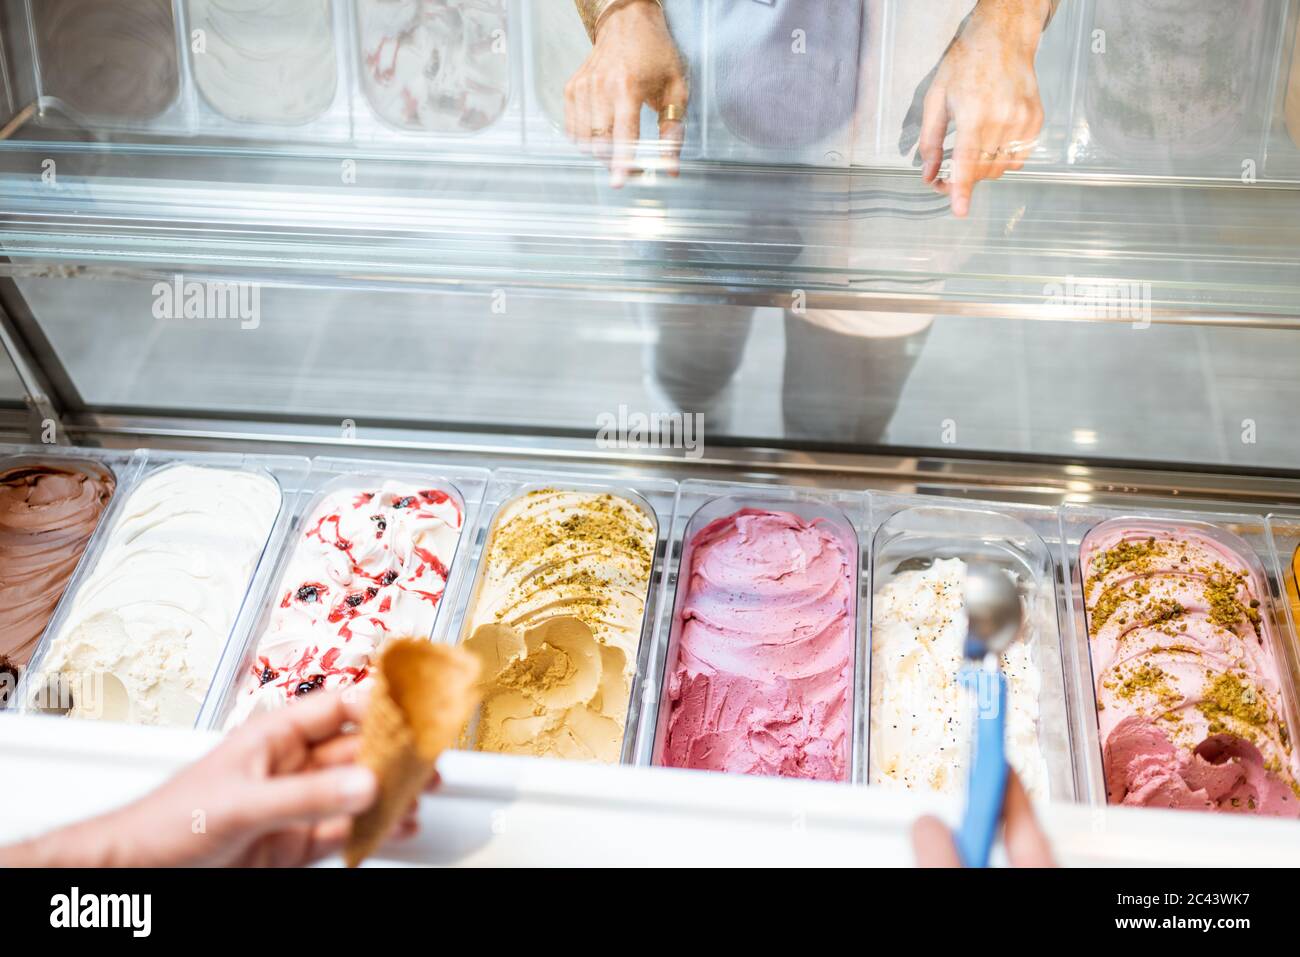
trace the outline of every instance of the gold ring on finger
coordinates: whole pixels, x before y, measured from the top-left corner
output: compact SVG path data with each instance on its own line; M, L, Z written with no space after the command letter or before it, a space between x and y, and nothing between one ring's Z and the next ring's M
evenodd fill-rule
M660 120L664 122L678 122L685 118L685 108L677 104L668 104L659 115Z

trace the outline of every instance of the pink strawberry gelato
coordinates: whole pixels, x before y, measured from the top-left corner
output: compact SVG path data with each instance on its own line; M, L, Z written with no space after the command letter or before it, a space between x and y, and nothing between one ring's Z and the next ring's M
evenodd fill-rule
M854 650L854 554L825 521L808 522L788 512L745 509L707 525L693 540L676 664L669 678L670 711L662 763L674 767L834 781L847 781Z
M1292 746L1263 584L1242 555L1200 531L1170 523L1127 521L1099 526L1082 543L1083 578L1108 801L1115 804L1196 809L1300 817L1300 776Z

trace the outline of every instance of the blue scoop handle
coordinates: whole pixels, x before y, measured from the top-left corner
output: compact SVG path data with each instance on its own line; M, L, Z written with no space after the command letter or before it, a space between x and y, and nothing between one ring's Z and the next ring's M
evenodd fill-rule
M987 868L996 836L1004 801L1008 770L1005 754L1005 716L1008 692L1006 680L1000 670L987 670L971 665L962 670L962 683L973 690L976 709L976 731L965 813L959 830L956 835L956 845L964 867Z

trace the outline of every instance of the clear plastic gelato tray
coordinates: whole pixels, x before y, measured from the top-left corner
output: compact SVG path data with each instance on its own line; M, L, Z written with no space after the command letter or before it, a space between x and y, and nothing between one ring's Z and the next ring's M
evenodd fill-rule
M317 458L295 509L284 544L250 597L251 627L231 640L198 720L198 727L218 729L238 724L254 711L282 706L301 693L353 683L369 666L371 655L386 637L432 637L445 631L469 564L467 540L475 525L489 474L488 470L413 463ZM333 647L328 643L335 635L344 635Z
M919 88L940 62L956 31L975 6L975 0L942 0L920 4L909 0L867 0L868 37L863 45L864 74L860 90L859 122L854 145L854 164L911 167L912 155L903 155L899 143ZM1031 167L1062 162L1069 124L1071 80L1080 43L1080 2L1064 2L1040 42L1036 65L1038 83L1045 119L1036 147L1025 159ZM914 144L919 132L919 117L915 117L918 129L907 138Z
M523 24L528 42L523 45L526 94L524 129L527 152L534 156L554 156L591 161L565 134L565 85L592 53L592 44L573 2L552 3L522 3ZM658 118L649 107L644 107L641 116L641 138L638 155L648 160L657 155L662 146L658 138ZM701 126L693 122L702 94L692 89L692 101L688 106L685 141L681 156L686 159L697 158L700 152ZM697 32L698 4L695 0L686 0L671 11L676 30L681 31L681 17L687 17L689 33L682 45L688 48L689 40Z
M1300 515L1270 514L1266 520L1273 560L1281 577L1280 593L1282 614L1279 618L1279 626L1286 624L1285 634L1290 636L1290 640L1282 642L1282 646L1300 658ZM1300 676L1300 660L1292 665L1292 672Z
M554 153L576 157L582 155L576 146L565 135L565 85L592 52L592 44L574 4L540 4L526 3L523 7L524 25L529 42L525 49L528 90L525 130L528 152L533 153Z
M1295 767L1289 739L1297 720L1297 678L1300 674L1300 655L1289 630L1284 581L1273 550L1273 536L1264 517L1258 515L1145 509L1139 512L1068 505L1061 510L1061 542L1073 589L1071 651L1079 684L1072 723L1086 776L1082 783L1088 802L1101 806L1108 801L1101 725L1110 724L1112 738L1124 709L1135 715L1168 713L1152 719L1176 745L1168 756L1153 744L1143 779L1152 792L1126 790L1127 803L1187 807L1188 794L1230 788L1224 781L1241 756L1226 742L1251 736L1239 726L1238 702L1227 702L1231 689L1219 688L1221 676L1276 670L1276 692L1241 694L1252 703L1263 697L1272 724L1282 723L1279 766ZM1130 641L1126 626L1132 621L1132 630L1171 635L1112 658L1119 663L1099 676L1094 641ZM1132 566L1130 573L1110 585L1096 577L1097 594L1086 598L1091 588L1083 573L1100 557L1094 572L1103 575ZM1156 763L1173 765L1185 729L1190 736L1188 765L1171 774L1157 774ZM1208 603L1201 609L1197 595L1180 596L1163 580L1200 586ZM1172 558L1158 551L1145 558L1142 549L1172 541L1182 557ZM1258 610L1253 633L1234 638L1251 615L1241 594L1250 596L1249 606ZM1240 646L1217 655L1208 647L1211 637ZM1113 721L1102 721L1102 691L1116 709ZM1102 633L1113 620L1123 633L1119 640ZM1290 793L1282 800L1296 817L1300 805ZM1228 588L1215 588L1216 577L1241 579ZM1204 672L1203 686L1198 692L1187 683ZM1236 810L1229 794L1220 809ZM1280 518L1276 520L1279 532L1293 527ZM1251 810L1248 799L1240 801L1240 810ZM1155 786L1167 776L1170 786ZM1259 687L1274 683L1270 675Z
M188 55L179 0L24 0L38 108L37 122L49 127L150 134L185 135L193 130L194 96L189 80Z
M466 747L516 754L627 763L631 761L659 589L656 581L677 485L672 481L632 476L505 470L494 473L474 541L477 573L458 610L456 632L459 642L481 657L486 700L466 731Z
M1262 168L1281 48L1282 24L1287 5L1265 0L1246 0L1228 5L1216 0L1091 0L1084 14L1086 29L1078 62L1075 107L1069 151L1070 161L1080 165L1159 174L1242 177L1247 160Z
M666 604L656 633L653 682L646 686L639 749L644 763L850 782L861 780L860 742L865 718L863 630L857 614L862 586L862 557L858 529L865 525L866 498L862 493L688 480L679 490L664 586L676 589L671 607ZM710 667L687 668L682 661L688 606L697 629L686 638L699 641L693 658L709 657ZM720 549L701 578L710 594L692 593L692 569L701 549ZM744 715L710 707L732 694L745 696ZM765 714L763 727L741 728L740 719ZM706 651L718 633L737 638ZM762 636L769 620L776 622L771 640ZM724 684L730 690L715 692L714 684ZM713 666L726 659L731 667Z
M487 155L523 146L523 122L521 14L517 0L426 0L420 4L403 0L353 0L350 28L354 81L352 91L354 144L394 151L405 147L430 160L439 151L458 153L479 151Z
M247 628L248 597L265 564L278 552L298 490L311 465L304 457L148 451L131 481L118 488L20 683L17 699L20 709L99 719L193 727L229 640Z
M204 135L282 141L343 142L351 136L351 73L355 59L351 56L350 5L343 0L277 0L256 5L228 0L184 0L180 8L183 36L189 37L187 78L194 90L194 132Z
M703 137L699 148L706 160L846 169L850 165L867 23L865 4L709 3L701 5L673 0L668 5L670 29L691 71L693 87L687 135L698 126Z
M1266 171L1270 179L1300 179L1300 8L1293 4L1290 18L1285 27L1283 44L1274 99L1273 121L1269 134L1268 153Z
M1046 540L1056 534L1057 512L1048 507L873 494L870 703L870 733L867 780L869 785L959 793L965 790L970 733L968 707L958 680L965 634L965 616L961 599L966 561L979 560L996 564L1014 577L1021 591L1025 615L1021 635L1002 658L1010 692L1007 726L1008 758L1035 799L1072 800L1076 794L1059 617L1062 611L1055 561Z
M118 490L130 485L144 458L143 452L54 446L0 445L0 478L4 478L8 496L10 476L30 477L48 469L84 474L93 491L89 497L81 486L65 490L60 483L39 486L40 513L48 518L34 520L31 511L24 517L17 514L24 504L15 500L6 501L5 512L17 521L0 536L0 578L6 585L0 600L0 708L9 702L18 675L35 652L62 595L75 579L76 571L101 525ZM25 500L33 492L20 490L17 494Z

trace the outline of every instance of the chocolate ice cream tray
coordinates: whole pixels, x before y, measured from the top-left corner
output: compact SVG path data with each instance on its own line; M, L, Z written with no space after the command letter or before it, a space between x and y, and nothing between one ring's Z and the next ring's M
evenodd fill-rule
M127 503L144 482L165 471L183 466L242 472L263 476L273 482L279 496L276 511L251 571L232 607L224 609L232 623L222 642L207 685L215 678L215 668L231 638L247 630L247 619L253 610L248 597L258 588L286 534L297 497L311 467L306 457L144 450L130 468L130 480L119 485L49 623L25 673L20 680L16 699L19 710L61 714L67 710L66 695L51 696L48 682L40 676L52 642L63 633L88 581L93 577L117 526L125 519ZM199 554L205 550L204 543L196 541L192 546Z
M189 80L188 49L179 0L133 0L129 3L104 3L97 0L20 0L26 29L27 59L33 67L38 123L51 128L176 136L192 133L195 94ZM137 85L122 89L128 78ZM99 73L80 72L97 66Z
M261 638L266 633L272 610L280 598L279 588L308 522L325 497L344 490L375 491L388 482L411 484L445 493L454 502L462 521L454 553L447 565L449 574L429 634L407 637L435 637L445 632L470 565L469 540L478 521L478 512L490 473L484 469L409 462L378 461L320 457L313 460L311 471L294 506L286 534L277 553L269 557L267 573L260 576L250 597L251 614L244 617L245 628L232 637L197 722L199 728L226 729L232 722L241 694L246 690L241 679L251 672Z
M42 466L74 470L101 480L112 480L113 493L97 516L70 575L60 583L61 590L55 598L55 607L50 609L51 619L57 607L57 601L72 585L98 530L103 524L113 501L122 488L130 486L143 464L145 453L141 451L87 448L47 445L0 444L0 474ZM6 709L18 699L9 685L14 676L6 674L0 677L6 684L0 687L0 709ZM24 632L21 655L9 663L23 666L28 652L34 655L39 648L40 635L34 648ZM10 594L4 605L11 612L24 607L30 612L31 606L27 599L17 600ZM15 653L0 642L0 657ZM21 591L22 583L9 580L5 585ZM62 519L57 527L65 540L67 529ZM45 621L41 634L48 628L49 621Z
M84 465L106 470L111 474L120 489L133 481L138 470L143 465L146 455L144 450L129 450L37 444L12 444L0 443L0 470L7 470L17 466L49 463L75 468Z

